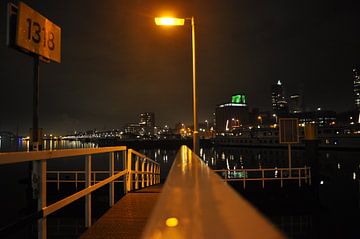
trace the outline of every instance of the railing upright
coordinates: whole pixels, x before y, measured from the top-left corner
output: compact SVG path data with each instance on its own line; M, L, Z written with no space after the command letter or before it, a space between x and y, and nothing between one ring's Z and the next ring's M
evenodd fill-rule
M141 177L141 187L144 188L145 186L145 166L146 160L145 158L142 162L141 167L142 170L140 171L142 172Z
M139 159L140 161L139 156L136 155L135 158L135 167L134 172L135 170L134 174L135 172L135 190L139 189Z
M109 205L111 208L114 204L114 181L113 181L109 183ZM114 152L110 152L109 155L109 177L112 177L114 174Z
M150 174L149 176L150 170L150 162L148 162L146 168L146 173L147 171L146 177L147 181L146 182L146 186L149 186L150 184Z
M124 151L122 153L123 164L124 170L128 172L128 160L127 153L128 152ZM123 189L125 195L127 192L127 177L128 177L126 174L123 180Z
M132 174L133 176L132 169L132 151L130 148L128 151L127 162L128 160L127 165L127 169L128 173L127 180L126 185L127 183L127 192L131 191L132 189Z
M36 161L33 161L33 172L32 179L34 186L33 185L34 191L34 198L37 198L37 211L41 211L47 204L46 191L46 175L47 165L46 160L40 160ZM38 232L38 238L41 239L45 239L47 234L47 222L46 224L47 219L45 215L44 217L40 218L37 223L38 227L37 234Z
M151 164L151 171L150 176L151 178L150 185L153 185L154 171L154 169L155 165L153 164Z
M243 189L247 188L246 187L246 172L247 171L243 170L244 175L243 182Z
M85 196L85 227L87 228L91 226L91 193L90 193ZM87 188L91 186L91 155L87 155L85 158L85 188Z

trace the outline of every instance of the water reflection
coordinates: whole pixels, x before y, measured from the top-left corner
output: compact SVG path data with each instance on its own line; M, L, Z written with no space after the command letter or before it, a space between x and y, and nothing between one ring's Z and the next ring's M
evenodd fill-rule
M63 149L84 148L94 148L98 146L95 143L76 140L44 140L43 143L43 149L46 150ZM0 139L0 152L19 151L29 151L30 149L30 145L29 140L25 140L19 139L16 141L4 140Z

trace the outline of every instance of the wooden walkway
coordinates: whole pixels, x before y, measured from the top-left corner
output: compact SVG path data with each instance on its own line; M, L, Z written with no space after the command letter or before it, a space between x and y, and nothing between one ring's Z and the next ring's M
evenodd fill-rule
M84 234L79 238L85 239L89 238L93 239L118 238L125 238L129 239L134 238L140 238L145 227L147 220L150 216L155 205L162 188L162 183L129 193L122 198L97 221L94 225L84 232Z

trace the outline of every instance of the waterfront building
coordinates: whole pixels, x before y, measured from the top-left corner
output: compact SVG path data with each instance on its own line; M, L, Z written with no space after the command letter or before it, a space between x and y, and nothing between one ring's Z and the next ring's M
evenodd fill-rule
M135 123L131 123L127 124L124 128L124 132L127 134L131 134L138 135L141 128L139 124Z
M144 135L145 134L154 134L155 120L155 114L152 112L144 112L139 115L139 124L141 128L140 130L140 134Z
M285 98L284 89L282 84L280 80L275 84L273 84L271 88L272 90L272 109L275 115L280 116L288 113L288 104Z
M235 129L248 125L250 122L249 111L245 94L237 94L232 96L231 102L222 104L217 106L215 112L216 122L216 126L215 128L217 133L223 133L230 132Z
M302 124L313 123L319 126L335 125L336 121L336 112L334 111L324 110L320 108L318 110L309 112L303 112L294 114L294 116L298 118L299 119L299 123Z
M355 107L359 112L360 110L360 76L357 70L358 69L353 69L353 78L354 76L353 87L354 99Z
M302 96L299 94L291 94L289 98L289 109L290 113L299 113L303 111L303 103Z

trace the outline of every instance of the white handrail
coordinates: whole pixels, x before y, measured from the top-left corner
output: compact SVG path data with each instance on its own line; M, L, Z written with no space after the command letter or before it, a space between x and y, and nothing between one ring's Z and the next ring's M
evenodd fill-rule
M20 152L0 153L0 165L27 162L33 162L32 180L34 191L37 192L38 210L43 216L38 221L38 238L46 238L47 234L47 228L46 217L52 213L66 206L82 197L85 197L85 227L91 227L91 193L107 184L110 184L109 191L109 202L110 208L114 203L114 181L122 177L126 177L124 178L126 188L125 192L129 191L133 189L133 180L132 175L135 175L135 189L145 186L145 177L142 175L149 175L152 180L151 183L147 182L146 186L156 183L160 183L160 167L158 163L148 158L144 155L131 149L127 150L126 146L118 146L116 147L93 148L77 149L53 150L42 151ZM52 173L56 174L56 181L59 189L60 177L61 171L48 171L46 165L48 160L52 160L56 158L67 158L75 156L85 156L85 171L69 171L71 170L62 171L64 173L74 173L76 186L78 182L85 181L85 188L65 198L50 205L47 205L46 196L46 191L47 173ZM91 163L93 154L109 153L109 171L92 171ZM124 152L124 170L120 171L114 171L114 152ZM143 166L141 171L137 168L133 169L132 164L132 159L133 155L137 155L135 161L137 165L140 159L145 164L150 165L153 170L147 171ZM108 177L98 182L96 179L96 173L107 173ZM80 172L84 174L84 180L78 180L78 175ZM142 179L142 185L138 183L140 174Z
M223 181L227 182L230 181L243 181L243 188L245 189L246 185L246 181L261 181L264 188L265 186L265 181L276 181L281 180L281 187L283 187L283 180L297 180L300 188L303 179L306 184L311 185L311 168L306 166L305 167L289 168L270 168L248 169L216 169L211 171L218 173L224 173ZM241 172L244 174L243 177L229 177L227 174L232 172ZM280 177L278 176L274 176L268 177L270 176L265 175L265 172L276 172L276 171L280 173ZM261 173L261 177L250 177L247 173L257 173ZM294 171L298 173L298 175L294 177L294 173L290 174L290 172ZM289 172L288 177L284 176L283 172Z
M125 151L127 146L118 146L116 147L90 148L74 149L50 150L38 151L20 152L16 152L0 153L0 165L4 164L8 164L35 161L69 157L89 155L104 153L114 152L121 151Z

